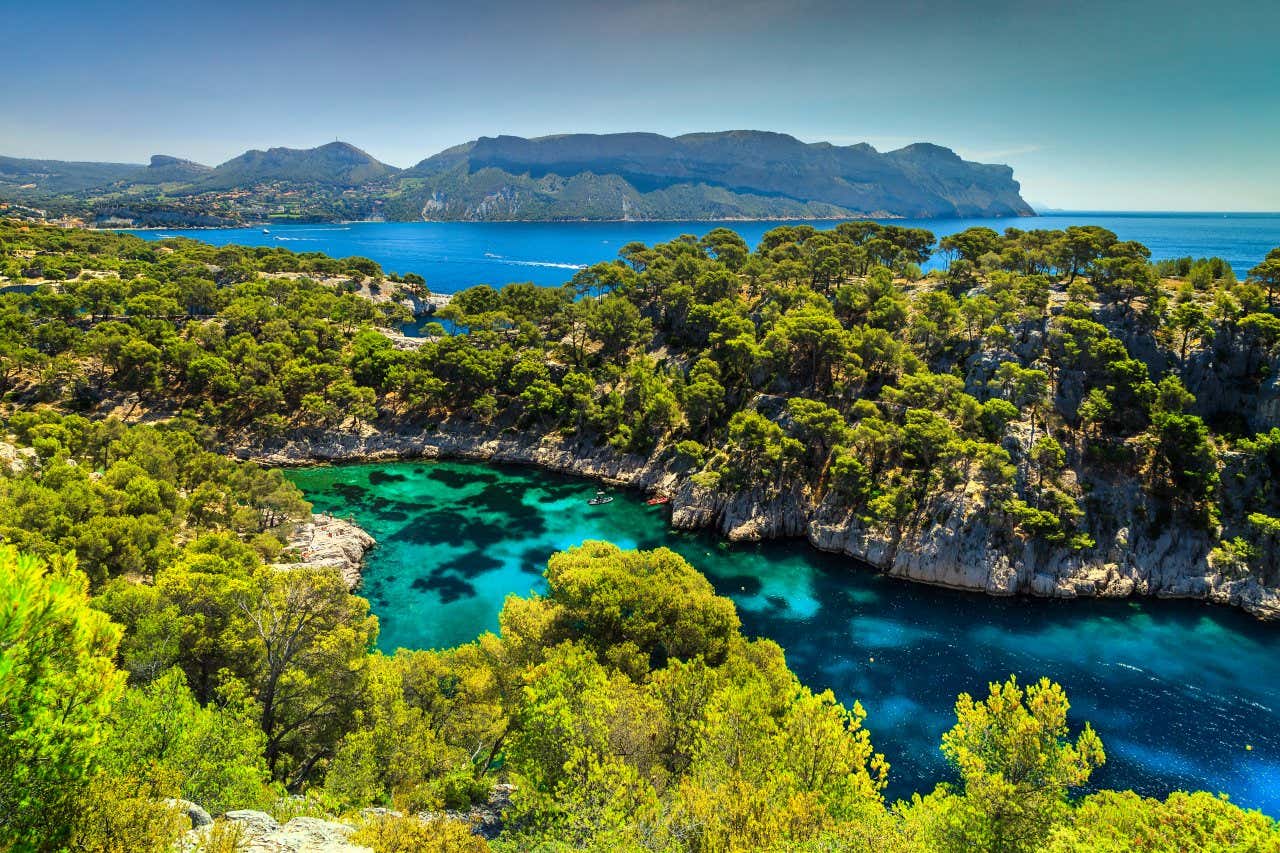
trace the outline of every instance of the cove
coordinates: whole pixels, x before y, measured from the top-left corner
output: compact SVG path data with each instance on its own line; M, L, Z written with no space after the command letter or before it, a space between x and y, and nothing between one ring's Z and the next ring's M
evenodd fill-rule
M819 553L800 541L736 547L707 534L670 531L663 507L647 507L636 494L615 490L613 503L588 507L595 483L531 468L451 461L362 464L297 469L286 472L318 510L353 518L381 543L368 556L361 594L368 597L381 625L379 646L386 651L454 646L495 628L504 597L546 590L541 574L549 554L589 539L606 539L626 548L667 546L683 555L738 605L745 635L771 637L785 649L789 665L807 685L865 705L873 742L891 763L889 798L906 797L949 777L938 740L954 722L953 702L960 692L985 695L987 682L1016 674L1023 683L1045 676L1062 683L1072 702L1072 725L1090 720L1105 744L1108 761L1094 776L1095 785L1161 796L1179 788L1224 792L1241 805L1280 815L1280 656L1277 630L1236 611L1183 600L1063 601L1024 598L1002 599L933 588L890 579L846 557Z

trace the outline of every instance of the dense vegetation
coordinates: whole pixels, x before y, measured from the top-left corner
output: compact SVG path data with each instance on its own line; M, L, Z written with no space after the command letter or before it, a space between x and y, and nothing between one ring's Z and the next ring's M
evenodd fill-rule
M1208 571L1274 585L1280 578L1280 460L1272 378L1280 345L1280 252L1275 251L1243 282L1219 259L1150 263L1146 249L1093 226L1054 232L971 229L940 241L949 269L921 280L918 268L934 248L928 231L850 222L824 232L805 226L773 229L754 252L726 228L659 246L627 245L618 261L584 269L562 288L479 286L458 294L439 317L467 333L432 337L415 348L399 348L378 330L403 318L395 302L374 303L353 292L395 294L421 285L387 280L372 261L172 241L158 245L110 234L6 227L0 271L12 279L47 281L32 293L7 293L0 304L0 388L17 404L45 402L88 412L184 414L225 434L280 435L310 428L456 424L566 435L664 461L710 492L822 505L895 542L955 512L983 519L990 549L1049 562L1063 554L1101 562L1107 550L1183 528L1215 548Z
M284 813L350 814L375 850L971 850L1278 849L1276 823L1204 792L1158 800L1081 789L1106 756L1095 732L1068 730L1066 698L1054 684L993 683L988 696L958 698L956 727L941 742L955 775L907 802L883 802L888 766L875 751L861 711L799 685L774 642L742 638L733 605L676 554L592 543L550 559L547 597L507 600L499 633L450 650L374 653L378 623L332 570L272 568L308 506L280 474L225 458L226 443L317 429L444 428L465 419L482 429L562 434L669 461L709 490L821 495L881 526L906 529L918 504L952 488L974 493L1008 539L1087 553L1106 524L1085 485L1108 476L1139 494L1150 525L1199 526L1230 570L1275 583L1280 430L1253 433L1250 411L1275 357L1280 251L1240 283L1219 260L1149 264L1145 251L1094 228L1055 233L969 231L941 242L954 259L945 275L919 279L934 238L926 232L851 222L832 231L776 228L753 253L732 231L623 250L621 262L588 268L561 290L519 285L464 291L440 316L458 331L401 350L382 332L402 319L402 308L368 298L420 288L420 279L386 276L370 261L22 226L0 226L0 274L31 286L0 296L0 379L7 412L0 499L0 670L0 844L15 850L164 850L185 820L165 798L183 796L212 810L258 807ZM483 798L498 780L515 784L504 833L490 845L441 813ZM429 819L361 813L373 804ZM1227 377L1229 393L1207 391L1205 376Z
M659 851L794 850L1270 850L1280 843L1280 828L1268 818L1206 794L1174 794L1164 802L1112 791L1072 798L1106 756L1089 726L1072 738L1066 722L1067 699L1055 684L992 683L988 697L959 697L956 724L941 744L957 775L927 795L890 805L880 795L889 769L863 728L864 712L799 685L772 641L743 639L732 603L672 551L624 552L606 543L590 543L551 558L546 598L507 600L500 631L451 650L368 653L377 625L328 571L263 569L225 537L198 539L149 586L114 582L92 603L73 561L43 562L0 548L0 609L1 726L0 834L12 850L164 850L186 818L164 798L181 795L220 810L254 805L290 813L339 813L378 803L423 816L359 815L356 839L389 851L569 849ZM498 777L516 784L504 832L491 846L439 811L483 795ZM125 623L122 633L95 605ZM306 796L281 800L286 788Z

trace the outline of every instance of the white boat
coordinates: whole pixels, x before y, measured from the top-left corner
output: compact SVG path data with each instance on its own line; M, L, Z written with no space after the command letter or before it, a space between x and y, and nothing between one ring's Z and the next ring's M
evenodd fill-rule
M613 497L607 494L602 490L598 490L593 498L589 499L587 504L593 506L606 504L613 501Z

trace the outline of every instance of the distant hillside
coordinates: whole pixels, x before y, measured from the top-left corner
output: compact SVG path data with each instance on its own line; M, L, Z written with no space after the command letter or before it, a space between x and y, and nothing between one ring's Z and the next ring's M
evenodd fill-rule
M166 155L154 155L141 178L134 178L134 182L155 184L175 182L179 183L196 181L213 172L210 167L188 160Z
M782 133L732 131L668 137L647 133L557 135L532 139L510 136L486 137L445 150L404 171L383 163L348 143L334 142L316 148L251 150L214 168L160 154L148 165L70 162L0 158L0 199L41 205L53 215L69 214L101 221L131 220L141 224L224 224L282 219L323 221L335 219L454 220L785 219L789 218L1034 216L1008 166L966 162L948 148L920 143L882 154L867 144L847 146L803 142Z
M485 137L423 161L405 174L424 178L423 215L429 218L470 219L609 218L707 218L875 215L909 217L1032 215L1009 168L968 162L946 148L922 143L884 154L865 144L841 147L825 143L807 144L783 134L749 131L691 134L670 139L656 134L565 135L528 139L507 136Z
M222 189L250 187L260 183L276 181L299 184L318 184L324 186L357 187L398 172L396 168L383 164L364 151L345 142L334 142L312 149L271 148L266 151L251 150L218 166L198 182L199 188Z
M0 197L11 198L18 194L45 195L83 192L108 186L119 181L135 179L146 167L136 164L81 162L29 159L0 156Z

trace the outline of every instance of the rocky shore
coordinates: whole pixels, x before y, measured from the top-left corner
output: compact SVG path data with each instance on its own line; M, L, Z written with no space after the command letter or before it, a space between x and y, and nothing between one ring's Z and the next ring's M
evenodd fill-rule
M1058 598L1147 596L1200 599L1241 608L1261 619L1280 619L1280 589L1264 586L1254 579L1233 579L1214 569L1208 558L1214 542L1203 532L1173 527L1152 538L1123 525L1098 538L1098 547L1083 554L1034 542L1004 543L971 486L931 495L906 525L892 529L869 525L835 502L796 491L773 496L749 492L728 495L696 486L667 454L642 457L564 437L485 429L468 422L449 422L430 430L410 427L358 433L334 430L246 442L235 449L236 456L275 466L421 458L452 458L501 463L522 463L671 496L672 525L679 529L714 529L734 542L803 537L818 550L844 554L897 578L1001 596L1023 594ZM1116 518L1132 517L1133 490L1118 489L1110 494L1103 489L1094 499L1114 502Z
M314 514L309 522L297 523L288 535L286 546L290 552L297 552L298 559L274 564L275 568L288 569L304 567L311 568L337 568L349 589L355 590L361 582L361 569L366 553L377 544L371 535L352 522L326 514Z

